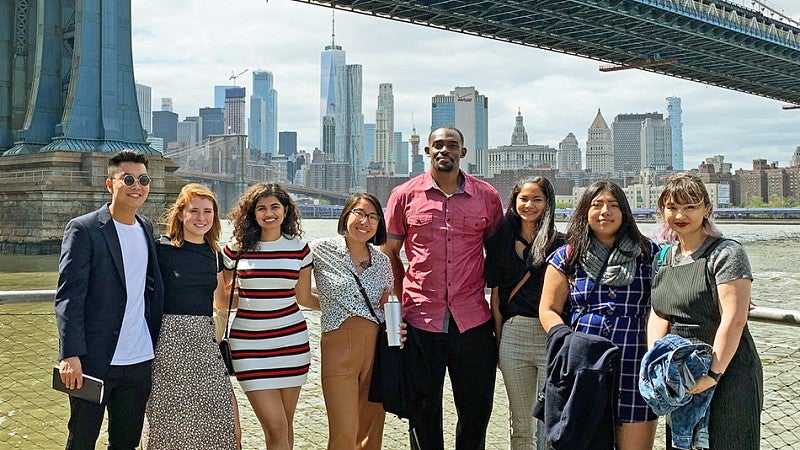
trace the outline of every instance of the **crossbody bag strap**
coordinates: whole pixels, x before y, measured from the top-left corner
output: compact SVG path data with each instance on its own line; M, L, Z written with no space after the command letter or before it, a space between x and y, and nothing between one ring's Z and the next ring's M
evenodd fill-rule
M238 264L240 257L240 253L237 252L233 270L233 278L231 284L231 290L229 298L229 304L227 310L226 322L226 326L223 340L224 339L227 340L229 335L230 317L234 292L236 288L235 284L237 276L237 272Z
M376 320L376 321L380 322L369 299L365 289L360 281L359 277L352 270L348 269L348 270L353 276L358 286L358 288L365 301L367 307L372 315Z
M511 292L508 298L508 302L512 301L511 300L518 292L527 280L531 277L531 273L529 269L525 274L520 280Z
M582 305L577 316L571 323L570 328L575 331L579 320L586 312L588 308L586 305ZM610 259L615 247L612 248L605 260L597 277L601 279L609 263ZM600 280L596 280L591 289L586 296L586 302L588 303L591 297L594 293L599 285L601 284Z

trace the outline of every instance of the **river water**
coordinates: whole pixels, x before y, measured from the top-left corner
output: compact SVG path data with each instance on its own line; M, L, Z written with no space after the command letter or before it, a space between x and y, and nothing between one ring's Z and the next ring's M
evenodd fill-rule
M747 251L754 274L753 300L757 305L788 309L800 309L800 260L797 256L800 251L800 225L772 224L748 224L726 223L719 225L725 236L741 242ZM7 290L55 289L57 274L58 255L0 255L0 291ZM301 222L305 240L310 240L336 234L337 219L308 219ZM639 227L646 236L650 236L655 225L650 223L642 223ZM230 235L230 226L224 222L223 238ZM562 231L566 228L566 223L558 223L557 228Z

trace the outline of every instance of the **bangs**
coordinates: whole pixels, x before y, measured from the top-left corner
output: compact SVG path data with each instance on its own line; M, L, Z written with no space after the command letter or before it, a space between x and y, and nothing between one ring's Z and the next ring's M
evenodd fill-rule
M675 183L670 183L665 190L662 196L663 202L662 206L671 203L683 205L705 204L705 196L700 186L695 183L691 183L690 180L679 180Z

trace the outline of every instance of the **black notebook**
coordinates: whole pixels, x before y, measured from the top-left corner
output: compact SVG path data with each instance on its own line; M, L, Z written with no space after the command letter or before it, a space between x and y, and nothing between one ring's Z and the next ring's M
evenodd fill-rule
M102 403L104 392L104 384L103 380L87 375L83 374L83 386L79 389L68 389L61 380L60 374L58 365L53 368L52 385L54 389L85 400L93 402L98 404Z

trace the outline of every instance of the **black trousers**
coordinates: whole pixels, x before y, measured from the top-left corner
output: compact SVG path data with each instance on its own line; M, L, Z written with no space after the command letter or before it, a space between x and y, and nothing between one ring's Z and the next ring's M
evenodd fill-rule
M105 399L101 405L70 396L70 418L68 424L69 435L66 445L67 450L93 450L100 433L106 407L108 411L109 420L108 424L109 449L132 450L139 445L143 424L145 408L152 386L151 361L125 366L111 366L104 378Z
M462 333L451 318L448 333L437 333L420 330L408 324L409 365L416 367L425 367L427 399L424 406L416 411L410 419L410 436L412 449L427 450L444 450L442 417L443 413L442 401L445 371L449 373L458 420L456 429L455 450L484 449L487 427L492 412L497 362L497 351L491 319L485 323Z

